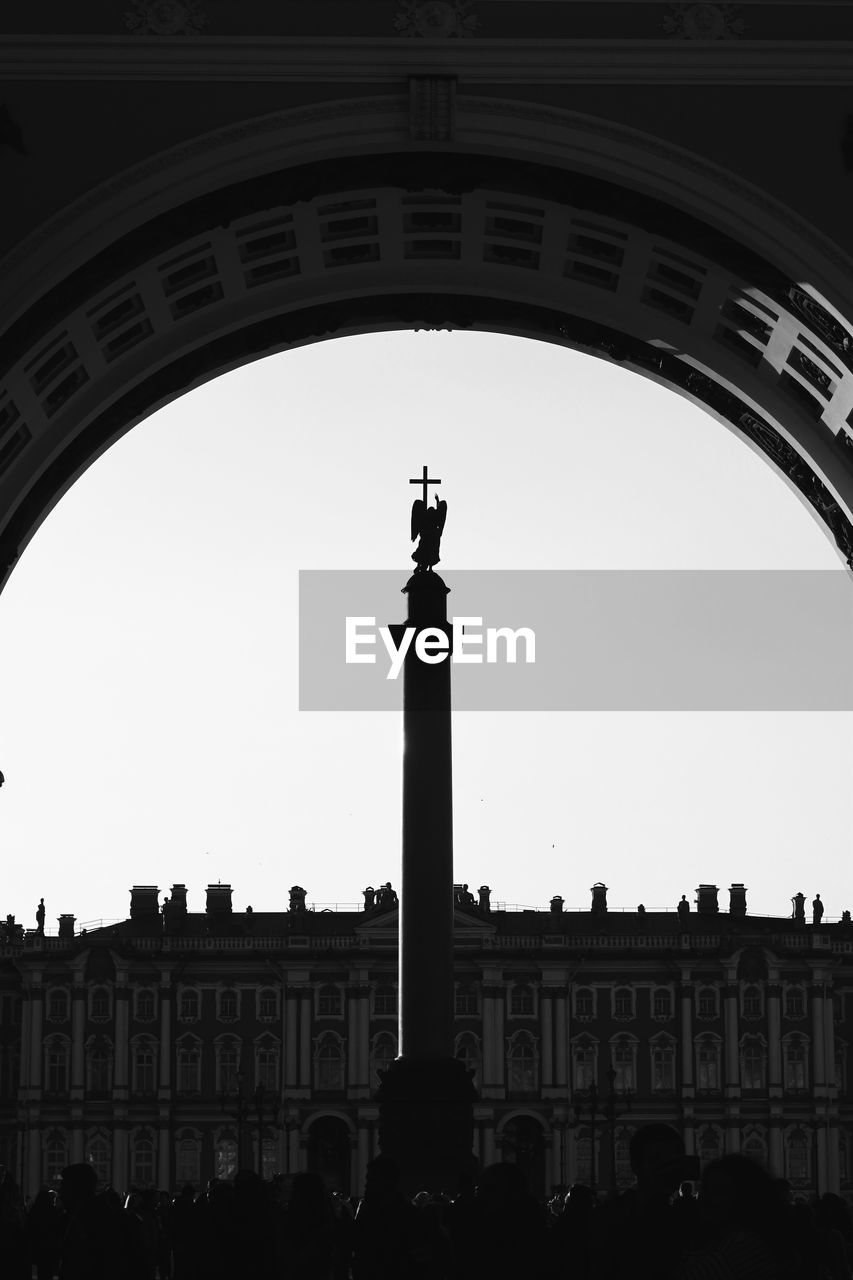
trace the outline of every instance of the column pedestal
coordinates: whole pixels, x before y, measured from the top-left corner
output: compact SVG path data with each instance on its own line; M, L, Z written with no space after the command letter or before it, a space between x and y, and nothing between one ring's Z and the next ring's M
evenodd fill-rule
M422 1190L456 1192L460 1172L474 1172L473 1141L474 1134L473 1107L476 1096L469 1071L459 1059L431 1060L399 1058L385 1072L377 1095L380 1107L379 1140L382 1153L393 1159L401 1168L403 1189L411 1196Z

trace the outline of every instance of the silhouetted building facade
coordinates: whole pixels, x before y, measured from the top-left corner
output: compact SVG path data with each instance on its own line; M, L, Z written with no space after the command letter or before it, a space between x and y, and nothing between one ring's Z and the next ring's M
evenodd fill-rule
M32 1194L70 1162L89 1160L104 1183L173 1189L252 1165L266 1176L313 1168L332 1186L360 1193L367 1161L377 1152L377 1075L397 1053L397 906L391 889L360 911L306 909L305 890L294 885L288 910L235 912L229 885L209 886L205 912L189 911L185 886L176 885L162 908L155 886L134 886L127 921L75 935L73 918L63 916L58 936L14 927L0 950L0 1156ZM455 1049L475 1074L476 1155L484 1165L500 1159L521 1162L538 1194L579 1181L605 1188L629 1185L628 1140L638 1125L658 1119L674 1124L702 1164L729 1151L749 1155L808 1195L834 1189L853 1199L849 1041L853 1022L853 925L747 915L743 886L732 886L728 910L718 910L716 887L701 885L693 912L607 912L606 886L595 885L591 911L565 911L558 896L547 910L492 909L487 886L475 896L460 886L455 915Z

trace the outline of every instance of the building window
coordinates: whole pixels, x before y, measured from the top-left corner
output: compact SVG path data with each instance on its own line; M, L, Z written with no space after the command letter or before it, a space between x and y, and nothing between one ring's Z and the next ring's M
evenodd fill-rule
M258 1021L271 1022L276 1020L278 1015L278 1004L277 993L274 989L268 988L264 988L259 991L257 999L258 1017Z
M135 1016L137 1021L146 1022L152 1022L155 1017L155 996L153 991L149 988L142 988L136 992L135 1005Z
M156 1047L152 1041L144 1039L135 1042L133 1046L133 1089L136 1094L152 1094L156 1088Z
M342 1000L340 988L334 985L328 984L320 988L318 996L318 1017L339 1017L342 1013Z
M619 1091L636 1091L635 1066L635 1043L627 1039L620 1039L611 1046L613 1068L615 1072L614 1088Z
M196 1186L200 1183L200 1141L195 1138L183 1138L177 1143L176 1154L176 1180L179 1188L189 1184Z
M239 1007L238 998L238 992L232 988L226 988L218 993L218 1020L225 1022L233 1022L237 1020Z
M478 1003L476 990L469 987L457 987L455 994L455 1014L457 1017L472 1016L476 1016L478 1012Z
M321 1092L338 1092L344 1089L344 1068L343 1047L338 1037L331 1034L327 1034L319 1038L315 1054L315 1087Z
M787 1135L786 1148L786 1176L791 1183L797 1185L809 1184L810 1176L810 1161L809 1138L802 1130L793 1130Z
M140 1189L149 1188L155 1186L154 1166L155 1149L153 1141L147 1137L138 1137L133 1146L131 1166L131 1180Z
M262 1178L269 1183L278 1171L279 1164L278 1151L278 1143L274 1140L266 1137L262 1139L261 1150Z
M215 1149L215 1176L221 1180L232 1180L237 1170L237 1144L233 1139L228 1138L217 1141Z
M576 1145L575 1150L576 1162L576 1182L589 1186L592 1178L591 1141L589 1129L585 1127L576 1130Z
M180 1094L192 1094L200 1092L200 1076L201 1058L200 1047L196 1041L184 1042L179 1044L177 1050L177 1089Z
M377 987L374 993L374 1016L396 1016L397 1012L397 993L394 988L387 986Z
M110 1144L104 1136L97 1135L88 1142L86 1148L86 1161L94 1170L97 1176L99 1189L102 1189L111 1182L111 1149Z
M591 1041L582 1041L575 1044L573 1050L574 1088L579 1091L589 1090L596 1081L596 1046Z
M63 1137L55 1135L48 1139L45 1149L45 1177L47 1185L52 1188L58 1181L63 1168L69 1163L67 1143Z
M508 1092L513 1093L533 1093L538 1089L537 1052L532 1038L527 1032L514 1037L510 1046L508 1056Z
M111 1055L109 1049L101 1045L91 1047L88 1058L88 1088L90 1093L103 1095L109 1092L111 1085Z
M384 1032L379 1034L374 1038L371 1059L371 1078L377 1087L381 1082L382 1078L381 1073L388 1069L397 1056L397 1047L396 1038L391 1032Z
M183 990L180 995L178 1017L181 1022L194 1022L198 1020L199 1014L199 994L194 990Z
M675 1091L675 1045L670 1041L656 1041L652 1047L652 1091L664 1093Z
M743 996L743 1016L746 1018L759 1018L762 1013L762 1000L760 990L755 986L749 986L744 989Z
M741 1153L760 1167L766 1169L767 1163L767 1150L765 1140L753 1130L745 1136L741 1148Z
M65 1022L68 1018L68 995L66 991L62 989L52 989L48 998L47 1015L47 1020L51 1022Z
M659 988L654 991L653 1000L653 1017L657 1020L669 1020L672 1016L672 997L671 992L664 988Z
M700 1130L698 1137L697 1151L702 1169L708 1164L720 1158L721 1154L721 1141L719 1132L714 1127L706 1126Z
M702 1038L697 1045L697 1086L700 1090L711 1091L718 1091L720 1086L719 1081L719 1042L708 1038Z
M633 1015L633 998L631 990L623 987L616 990L614 994L614 1016L618 1019L630 1019Z
M754 1038L748 1038L743 1041L741 1053L741 1084L743 1089L757 1091L762 1090L764 1086L764 1050L762 1044Z
M592 990L587 988L580 988L575 993L575 1015L580 1019L591 1019L594 1015L595 1009L594 994Z
M697 1006L697 1016L702 1019L715 1019L718 1015L718 1006L717 993L715 989L710 987L703 987L698 991Z
M258 1047L256 1051L256 1083L263 1086L266 1090L277 1094L279 1086L279 1054L277 1046L269 1046Z
M63 1037L51 1037L46 1043L46 1069L45 1073L46 1091L51 1094L65 1094L68 1090L68 1064L69 1054L68 1043Z
M805 1017L805 1010L804 993L801 987L791 987L787 989L785 997L785 1016L790 1019L799 1019Z
M472 1078L475 1087L479 1087L482 1058L480 1043L475 1033L465 1033L458 1037L455 1057L464 1063L467 1070L473 1073Z
M784 1086L786 1092L805 1092L807 1088L807 1053L805 1041L797 1035L783 1040Z
M514 986L511 991L510 1006L510 1016L534 1016L534 997L532 989L528 986Z
M627 1129L621 1129L617 1135L615 1143L615 1170L617 1186L622 1189L630 1187L635 1181L630 1159L630 1149L631 1131Z
M216 1046L216 1089L218 1093L224 1094L234 1093L238 1090L240 1069L241 1047L239 1041L227 1039L218 1042Z
M111 1014L110 993L106 987L97 987L92 990L90 1008L90 1019L95 1022L109 1022Z

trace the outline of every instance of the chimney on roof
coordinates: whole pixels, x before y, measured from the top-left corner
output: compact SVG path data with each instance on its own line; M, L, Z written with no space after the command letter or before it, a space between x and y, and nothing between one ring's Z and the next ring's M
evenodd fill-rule
M703 914L714 914L718 913L719 909L717 896L718 892L718 887L714 885L703 884L698 887L696 900L698 913Z
M74 939L74 926L76 918L73 914L62 914L58 919L59 927L58 936L62 939Z
M564 902L563 896L556 895L550 899L550 909L553 914L558 914L562 913Z
M206 896L206 914L213 916L219 916L232 915L232 888L230 884L207 885Z
M131 898L130 915L131 920L156 920L159 916L159 888L155 886L137 886L132 887L130 891Z
M733 883L730 888L730 903L729 914L732 916L746 917L746 889L743 883Z
M304 912L306 909L306 897L307 891L301 886L295 885L290 888L289 912Z
M172 913L176 915L181 914L185 916L187 913L187 890L185 884L176 884L172 886L170 901L170 906Z
M490 896L491 890L489 886L482 884L479 888L479 899L478 903L479 909L485 913L490 913Z
M607 886L601 882L596 882L591 889L592 896L591 911L592 915L601 915L607 913Z

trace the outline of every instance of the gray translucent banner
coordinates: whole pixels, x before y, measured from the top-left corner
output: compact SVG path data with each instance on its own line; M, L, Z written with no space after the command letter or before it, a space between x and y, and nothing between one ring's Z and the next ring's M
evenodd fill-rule
M846 570L830 571L462 571L445 573L449 618L482 618L481 624L466 624L461 655L458 640L451 664L454 708L461 711L626 710L853 710L853 578ZM406 621L405 571L301 571L299 577L299 704L301 710L401 710L403 677L388 679L391 660L378 628ZM519 637L515 663L506 662L507 643L496 637L490 662L485 661L489 629L527 630L535 636L535 661L528 661L532 644ZM347 662L348 625L351 655L375 655L375 662ZM458 660L479 653L485 658L480 664Z

